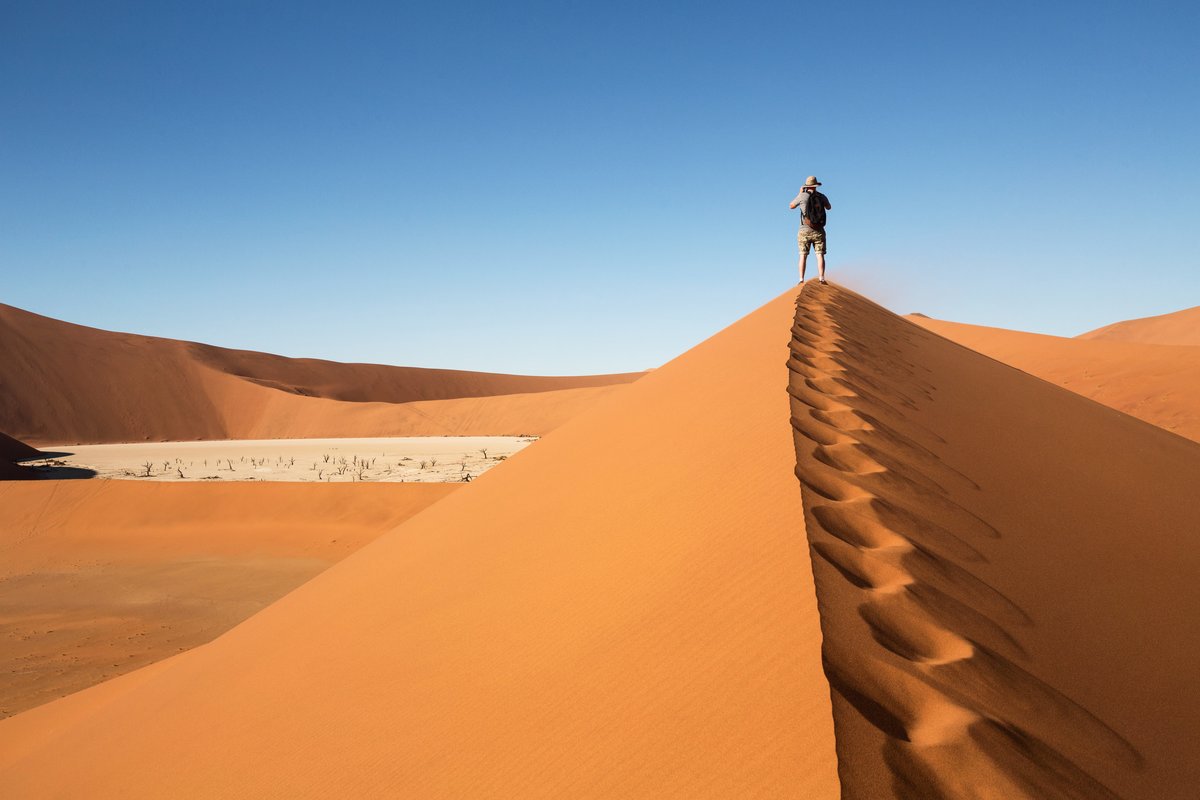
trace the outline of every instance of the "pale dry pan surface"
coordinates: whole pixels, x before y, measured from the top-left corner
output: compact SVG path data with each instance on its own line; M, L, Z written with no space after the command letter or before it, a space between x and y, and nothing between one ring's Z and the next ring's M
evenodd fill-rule
M833 700L842 793L845 798L1195 798L1200 781L1200 629L1193 618L1200 607L1200 545L1195 491L1200 482L1200 446L1044 382L936 336L843 289L810 285L801 296L793 331L792 392L798 462L824 635L824 654Z
M641 373L556 377L525 376L322 361L219 348L196 343L99 330L63 322L0 304L0 430L31 444L283 438L500 435L540 435L552 430L608 393L638 378Z
M789 422L786 363L795 292L790 292L558 429L505 466L454 493L206 646L0 722L0 795L19 797L216 797L617 798L838 797L829 692L820 667L820 636Z
M0 717L13 714L208 642L387 530L457 489L461 484L404 484L340 486L155 484L96 480L0 482Z
M1096 401L1196 441L1200 441L1200 346L1160 344L1121 340L1116 334L1092 339L1056 337L917 317L913 319L916 324L954 341ZM1200 318L1180 311L1183 321L1191 321L1200 332ZM1180 339L1184 338L1178 319L1172 329ZM1134 325L1135 321L1112 326L1115 331L1125 330L1120 325Z
M203 441L93 445L49 445L45 449L69 453L31 464L51 463L95 471L100 478L166 482L196 481L337 482L454 482L473 479L511 457L534 440L516 437L408 437L400 438Z

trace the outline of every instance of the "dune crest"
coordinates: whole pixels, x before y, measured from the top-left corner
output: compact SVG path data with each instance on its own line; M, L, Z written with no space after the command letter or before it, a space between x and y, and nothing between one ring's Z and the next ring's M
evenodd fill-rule
M1200 637L1158 623L1174 676L1147 687L1145 653L1135 652L1137 616L1155 624L1165 608L1198 607L1195 587L1127 594L1098 584L1107 571L1130 570L1121 583L1158 581L1153 569L1130 567L1126 556L1154 547L1152 559L1197 561L1195 544L1167 540L1190 515L1182 486L1200 476L1200 447L1143 427L1144 444L1167 463L1106 454L1136 493L1141 526L1136 536L1103 518L1109 470L1100 459L1041 426L1069 417L1098 436L1133 438L1103 410L946 342L844 289L809 286L798 299L790 359L792 418L823 631L825 667L832 691L843 798L1044 798L1189 797L1200 763L1186 745L1200 728L1200 706L1192 695L1174 725L1155 724L1136 695L1175 703L1190 679L1180 673L1200 652ZM1103 548L1101 558L1066 565L1086 587L1087 607L1066 618L1074 632L1049 636L1045 619L1082 600L1037 561L1047 536L1062 546ZM1127 672L1107 687L1095 683L1097 661L1075 660L1067 649L1101 650ZM1019 471L1034 473L1039 482L1016 492ZM1064 470L1062 452L1091 463ZM1156 736L1136 735L1154 727L1173 728ZM1141 539L1146 527L1155 531L1153 544Z
M1200 441L1200 347L1156 344L1110 338L1066 338L918 317L916 324L958 343L1115 409L1196 441Z
M0 722L0 795L107 798L239 796L473 798L648 797L670 799L799 796L819 800L838 796L829 695L820 665L820 636L788 418L785 359L795 292L790 292L575 418L510 461L368 545L210 644Z
M1200 658L1200 630L1189 617L1200 605L1194 488L1200 484L1200 446L953 343L838 287L811 285L788 292L619 393L614 393L498 469L428 508L207 645L0 722L0 794L27 797L624 797L989 798L1186 800L1200 783L1200 699L1194 666Z
M1200 346L1200 305L1178 311L1160 315L1118 322L1081 334L1075 338L1082 340L1101 340L1135 342L1149 344Z

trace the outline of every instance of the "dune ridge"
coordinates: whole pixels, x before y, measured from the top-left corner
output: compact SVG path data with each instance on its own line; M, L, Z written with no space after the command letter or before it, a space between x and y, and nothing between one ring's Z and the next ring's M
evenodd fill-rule
M551 430L613 388L637 379L642 373L557 377L524 376L298 359L161 338L105 331L63 322L0 304L0 427L25 441L43 444L126 442L148 440L227 439L453 435L539 435Z
M246 796L478 798L649 797L659 798L804 797L816 800L838 796L828 687L821 673L819 629L788 418L786 334L793 314L794 289L631 386L608 396L514 458L373 542L208 645L0 722L0 796L105 798Z
M1082 340L1099 340L1133 342L1148 344L1200 346L1200 305L1166 314L1117 322L1079 335L1075 338Z
M1059 337L917 317L915 323L946 338L1103 404L1195 441L1200 441L1200 347L1148 343L1111 338L1093 339Z
M1189 519L1186 484L1200 476L1200 447L1122 418L940 339L843 288L808 286L798 298L789 365L797 463L822 623L825 670L831 686L843 798L1092 798L1193 796L1200 761L1187 743L1200 731L1200 712L1187 671L1200 650L1200 637L1161 623L1164 609L1200 607L1194 586L1163 592L1147 589L1176 558L1197 565L1196 542L1175 542L1170 535ZM1101 549L1092 559L1072 559L1072 578L1048 574L1037 558L1058 547L1086 547ZM1115 439L1113 453L1046 428L1047 421ZM1151 646L1137 625L1155 626L1171 678L1130 640ZM1166 726L1151 718L1147 698L1175 707L1178 718ZM1105 514L1128 521L1131 506L1152 543L1130 535ZM1113 571L1125 571L1119 591L1102 584ZM1147 457L1122 458L1132 440ZM1016 469L1035 474L1036 482L1012 481ZM1111 495L1114 471L1127 488Z

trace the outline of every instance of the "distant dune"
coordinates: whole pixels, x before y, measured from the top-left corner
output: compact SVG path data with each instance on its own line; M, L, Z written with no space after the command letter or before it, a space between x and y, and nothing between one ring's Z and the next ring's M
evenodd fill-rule
M570 377L536 377L297 359L83 327L0 304L0 374L5 390L0 395L0 428L26 441L37 443L97 443L154 440L441 435L539 435L550 431L616 386L638 379L640 373Z
M1084 340L1101 340L1135 342L1150 344L1200 346L1200 306L1190 308L1167 314L1119 322L1082 334L1076 338Z
M1158 345L1109 337L1100 339L1065 338L923 318L917 318L916 324L970 348L1104 404L1196 441L1200 441L1200 346Z
M0 797L48 797L801 798L865 800L984 797L1029 800L1191 800L1200 781L1200 687L1195 676L1200 647L1196 486L1200 484L1200 445L957 345L841 288L811 284L783 295L619 393L613 392L493 473L448 496L206 645L0 721Z

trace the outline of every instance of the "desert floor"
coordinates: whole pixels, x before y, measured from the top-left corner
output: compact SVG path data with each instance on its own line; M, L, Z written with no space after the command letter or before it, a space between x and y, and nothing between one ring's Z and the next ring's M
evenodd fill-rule
M536 440L531 437L439 437L342 438L168 442L86 445L47 445L40 448L54 457L26 463L39 468L47 478L58 472L82 475L93 473L102 478L160 481L379 482L457 482L476 477Z
M0 481L0 719L208 642L398 524L467 485L460 483L385 483L301 485L278 482L168 482L120 480Z

